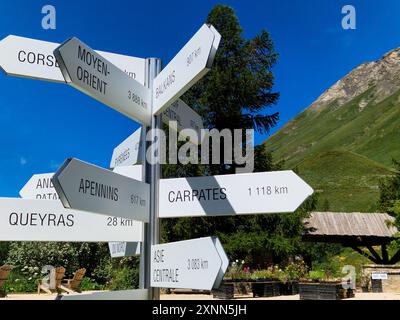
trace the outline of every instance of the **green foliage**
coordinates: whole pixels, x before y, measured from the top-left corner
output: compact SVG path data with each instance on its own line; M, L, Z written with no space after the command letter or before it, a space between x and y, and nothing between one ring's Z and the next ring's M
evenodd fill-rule
M309 279L314 280L323 280L327 278L327 277L324 271L322 270L313 270L309 272L308 277Z
M108 248L106 244L88 243L75 243L25 242L17 243L15 242L10 245L7 262L15 266L17 270L21 270L25 267L35 267L40 269L46 265L51 265L55 267L62 266L66 269L66 276L72 276L75 271L83 267L87 269L87 274L89 277L96 268L103 257L109 257Z
M389 211L395 215L397 215L398 210L397 209L398 205L396 204L396 200L400 200L400 162L393 159L393 164L396 170L393 175L381 180L379 187L380 193L379 203L379 207L384 213Z
M213 24L223 37L211 71L184 96L183 100L193 107L204 118L207 128L226 129L255 129L261 132L267 132L277 123L278 113L267 114L266 109L275 105L279 95L272 90L274 81L272 70L278 56L268 32L264 31L252 39L243 38L239 21L230 7L218 5L208 15L207 22ZM313 197L293 214L278 214L216 217L169 219L163 220L161 226L162 241L168 242L214 235L219 237L231 260L244 258L253 267L264 268L267 256L272 253L273 259L280 260L296 252L300 246L303 229L302 220L316 204ZM227 174L235 172L236 164L231 165L208 165L200 169L195 166L163 166L163 177ZM255 173L282 169L283 162L275 163L271 153L259 145L255 149ZM225 147L221 143L221 150Z
M41 277L41 270L37 267L30 267L26 266L20 270L14 270L9 274L8 279L5 286L6 292L11 293L22 293L37 292L37 282Z
M114 271L112 280L109 286L110 291L111 290L122 290L137 289L139 285L139 274L138 269L134 269L125 267L124 268L117 270Z
M251 279L255 280L264 279L280 279L282 276L282 269L281 271L278 267L274 267L272 268L257 270L255 270L251 275Z
M376 204L379 194L378 186L381 179L392 174L391 170L375 162L357 154L345 151L333 150L318 154L304 160L297 165L298 174L319 193L320 200L316 210L322 211L357 212L377 212Z
M308 271L308 269L304 261L300 260L301 261L292 262L288 264L285 268L283 272L283 279L285 282L297 280L304 278Z
M88 277L84 277L81 282L80 285L80 290L83 291L89 291L104 290L108 288L104 285L98 283L93 279Z
M0 242L0 266L1 266L6 263L7 258L9 250L10 244L10 242Z

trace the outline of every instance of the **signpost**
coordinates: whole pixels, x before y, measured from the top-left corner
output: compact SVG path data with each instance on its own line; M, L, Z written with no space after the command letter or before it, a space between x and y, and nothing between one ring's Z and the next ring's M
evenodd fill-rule
M137 163L142 160L138 157L144 152L142 144L142 137L141 133L143 128L139 128L119 145L113 150L112 158L110 164L110 168L114 168L120 166L129 166L137 164Z
M33 175L30 179L20 191L20 196L25 199L49 200L57 200L59 199L58 195L55 190L51 179L54 173L48 173L44 174L37 174Z
M190 178L160 179L160 194L159 198L160 218L203 216L216 216L229 215L275 213L294 212L306 198L313 193L313 189L292 171L279 171L275 172L268 172L200 177Z
M53 52L60 45L56 43L10 35L0 41L0 68L8 75L30 78L34 79L65 83L65 80L62 74ZM145 59L123 55L100 51L96 51L131 77L140 83L144 85Z
M75 210L64 209L60 201L48 200L49 201L25 199L0 198L0 241L45 241L80 242L97 242L120 241L139 242L143 241L142 223L136 221L120 218L94 214L89 214Z
M67 159L65 162L55 174L52 180L55 188L65 208L67 208L120 217L146 222L149 222L149 198L150 188L148 184L117 174L113 172L81 161L76 159Z
M229 262L218 238L211 237L158 245L159 217L250 214L293 211L314 191L291 171L206 177L159 180L160 164L146 163L146 175L143 166L137 164L145 158L141 156L144 139L141 127L114 150L110 165L111 171L74 159L68 159L55 174L34 175L20 191L21 199L0 199L0 241L86 241L109 242L110 253L114 257L141 254L141 287L146 276L146 290L141 290L91 295L91 299L110 299L158 298L158 288L185 288L209 290L220 285ZM143 134L151 129L160 129L161 122L177 121L177 132L193 128L201 138L202 118L179 98L210 70L221 39L220 33L212 26L204 24L198 31L161 72L161 61L157 59L142 59L93 50L76 38L72 38L60 45L54 43L13 36L8 36L0 42L0 66L7 74L57 82L65 82L143 125ZM150 141L159 145L153 130ZM150 224L145 229L142 222ZM155 151L150 157L158 157Z
M161 288L186 288L204 290L210 290L220 283L219 275L225 273L226 269L229 266L226 264L227 258L225 253L220 246L216 246L212 237L202 238L152 246L151 255L151 286Z
M176 100L186 91L209 71L212 65L221 37L217 30L214 27L204 24L199 30L160 73L158 74L153 83L153 113L157 114L163 111Z
M140 255L140 248L141 244L138 242L128 242L130 243L124 242L110 242L108 243L111 257L114 258L127 257L131 256Z
M120 69L109 61L76 38L71 38L54 50L54 54L60 67L62 73L67 83L97 100L109 106L130 118L138 122L146 125L150 125L150 91L140 83L133 79Z

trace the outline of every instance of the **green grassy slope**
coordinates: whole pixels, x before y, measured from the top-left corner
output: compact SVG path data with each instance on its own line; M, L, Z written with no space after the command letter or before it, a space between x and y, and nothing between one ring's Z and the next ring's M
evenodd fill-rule
M378 185L378 179L391 173L391 158L400 159L400 91L378 103L371 102L361 110L360 101L371 101L371 89L343 106L337 107L334 103L319 109L307 109L291 121L283 128L264 143L266 148L272 151L276 160L285 159L285 167L290 170L298 166L300 175L316 190L321 190L319 205L321 208L327 198L329 203L331 211L373 211L379 194Z
M329 151L310 157L299 163L296 169L298 173L306 182L310 184L319 195L318 202L318 210L327 210L345 212L361 211L362 212L372 212L376 211L376 203L379 196L379 192L378 187L380 179L392 173L388 168L364 157L347 151ZM329 203L329 208L324 207Z
M391 158L400 159L400 91L381 102L376 104L370 103L360 112L359 103L364 99L368 99L369 91L346 104L338 108L334 104L317 110L306 110L291 121L282 129L265 142L265 146L274 153L276 159L286 159L287 168L293 167L303 160L313 155L332 150L350 151L365 156L386 166L391 166Z

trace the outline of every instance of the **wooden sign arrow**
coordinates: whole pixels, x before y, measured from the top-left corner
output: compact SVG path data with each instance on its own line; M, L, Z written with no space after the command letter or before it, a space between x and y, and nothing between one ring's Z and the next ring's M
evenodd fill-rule
M116 66L75 37L64 43L54 50L54 54L60 67L62 73L67 83L97 100L109 106L130 118L145 125L149 125L151 116L150 107L150 91L137 81L130 77Z
M277 172L269 172L212 176L188 178L166 179L160 179L160 218L177 217L234 215L293 212L313 193L313 189L292 171L279 171Z
M212 65L221 37L217 30L212 26L204 24L199 30L191 39L158 75L154 80L153 85L153 114L158 114L179 98L183 94L209 71Z
M129 178L113 172L81 161L76 159L67 159L65 162L55 174L52 180L55 188L64 206L64 207L79 210L136 220L144 222L149 222L149 206L150 188L149 184Z
M8 75L23 77L41 80L65 83L65 80L62 74L53 52L60 44L56 43L26 38L13 35L10 35L0 41L0 68ZM123 71L132 78L144 85L145 59L123 55L100 51L95 51L99 54L104 57Z
M225 273L227 266L227 257L221 246L216 246L212 237L196 239L157 245L153 245L151 251L151 286L162 288L181 288L205 290L211 290L217 282L221 282L218 278Z
M0 241L49 241L72 242L96 242L123 241L138 242L143 241L142 223L135 221L121 218L92 214L75 210L65 209L60 201L50 200L37 200L5 198L0 198Z

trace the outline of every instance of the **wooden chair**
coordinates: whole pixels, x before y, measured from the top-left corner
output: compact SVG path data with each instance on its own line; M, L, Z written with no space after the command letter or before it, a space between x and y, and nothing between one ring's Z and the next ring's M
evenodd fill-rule
M55 288L48 288L48 286L44 285L41 279L38 282L38 294L40 294L42 290L49 294L53 293L54 291L58 293L59 295L61 292L61 287L62 279L64 278L66 269L63 267L59 267L55 268Z
M0 267L0 298L5 297L6 297L6 293L4 287L5 284L7 280L9 274L14 267L9 265L4 265Z
M61 284L61 289L67 292L68 293L78 292L80 293L81 291L79 287L81 283L81 282L84 277L86 273L86 269L85 268L81 268L74 273L74 275L73 279L70 279L64 280L62 286Z

